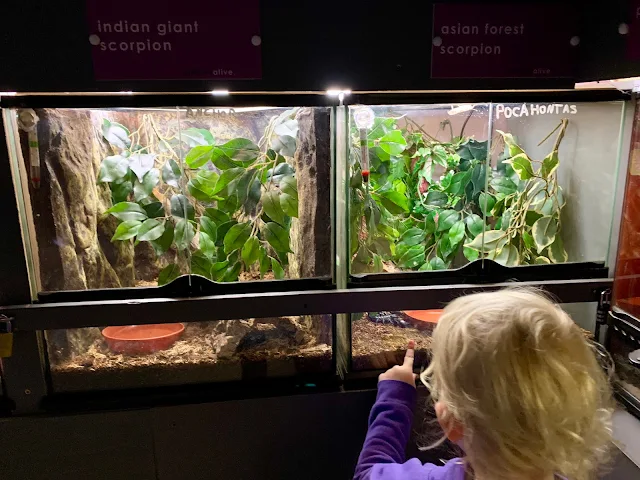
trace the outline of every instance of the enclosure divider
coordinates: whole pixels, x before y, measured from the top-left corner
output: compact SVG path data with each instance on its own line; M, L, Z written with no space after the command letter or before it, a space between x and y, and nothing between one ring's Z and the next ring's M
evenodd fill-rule
M338 289L346 289L349 275L349 246L348 242L349 234L348 230L349 214L348 187L349 171L349 153L348 149L349 127L348 107L342 105L335 107L335 207L336 211L335 224L335 257L336 285ZM350 369L349 360L351 356L351 342L350 315L337 311L336 318L336 337L337 343L334 350L339 374L343 375Z
M610 238L606 265L608 266L609 272L609 277L613 278L615 274L619 244L619 238L621 227L623 206L624 204L630 157L632 150L633 121L640 96L633 94L632 101L624 101L621 113L621 124L618 143L617 157L618 156L617 168L614 174L617 181L614 192L613 213L610 228Z
M484 192L489 192L489 181L492 165L491 160L493 137L492 137L494 122L493 114L494 108L494 102L489 102L489 111L487 127L488 128L487 137L487 153L485 173L485 181ZM485 203L482 208L483 218L483 229L488 227L486 226L487 220L486 208L488 199L486 196ZM482 269L484 272L485 257L482 255L481 262ZM483 232L482 251L484 251L484 230Z
M297 291L211 296L176 299L167 298L34 304L0 307L0 313L11 318L14 329L30 331L137 324L173 323L179 315L183 322L198 322L253 317L259 304L260 316L267 317L352 313L367 311L417 310L439 308L455 298L475 292L494 291L518 286L544 289L552 295L558 303L597 302L602 290L612 286L612 278L583 280L557 280L529 282L483 284L431 285L399 288L394 287L309 291Z

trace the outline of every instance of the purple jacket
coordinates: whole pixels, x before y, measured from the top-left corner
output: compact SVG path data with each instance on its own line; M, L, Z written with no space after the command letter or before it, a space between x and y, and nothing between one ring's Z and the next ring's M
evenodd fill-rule
M416 389L406 383L393 380L387 380L379 382L377 398L370 415L368 432L355 471L354 480L465 480L465 467L460 459L452 459L444 467L431 464L423 464L417 459L412 459L405 462L405 450L410 435L414 406L416 402Z

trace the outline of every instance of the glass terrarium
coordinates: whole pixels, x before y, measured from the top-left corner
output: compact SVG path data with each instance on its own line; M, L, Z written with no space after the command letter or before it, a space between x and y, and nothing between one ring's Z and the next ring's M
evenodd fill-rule
M182 301L191 296L333 288L332 107L267 107L205 108L172 106L164 108L8 108L3 113L34 302L44 304L160 298ZM53 390L59 392L293 377L335 376L332 315L306 315L266 318L257 300L253 317L223 320L195 322L176 316L174 323L146 318L139 325L74 328L46 327L45 338Z
M367 106L350 106L350 142L348 167L350 271L352 284L381 283L412 279L417 283L436 282L445 275L449 284L455 276L442 270L459 270L458 279L501 271L498 266L509 267L503 277L523 279L534 274L541 278L579 278L593 274L594 268L601 277L607 261L612 226L623 101L584 103L537 103Z
M13 170L25 204L26 241L32 261L32 280L39 299L58 298L50 292L163 286L183 274L199 275L219 283L291 279L322 279L330 284L333 274L331 204L331 110L327 108L169 108L145 109L11 109L4 112L12 144ZM258 289L271 289L265 281Z
M625 102L607 102L365 106L350 106L349 201L350 284L354 286L454 284L522 280L556 280L607 277L614 219ZM419 361L427 358L432 333L440 310L367 312L352 315L347 319L351 344L351 367L354 371L387 369L401 359L408 340L417 340ZM592 331L596 312L590 308L573 308L587 335Z
M72 329L46 331L52 389L56 392L127 389L217 382L260 381L285 377L316 379L330 377L335 371L332 350L333 321L331 315L223 320L202 322Z

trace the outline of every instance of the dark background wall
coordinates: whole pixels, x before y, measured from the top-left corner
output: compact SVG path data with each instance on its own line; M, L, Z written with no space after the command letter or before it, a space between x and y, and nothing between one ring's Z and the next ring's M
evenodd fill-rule
M4 0L1 13L0 44L0 91L205 91L218 87L240 90L324 90L333 84L360 90L415 89L541 88L547 86L572 86L575 80L616 78L640 73L639 63L629 60L626 53L626 37L617 33L620 22L631 22L631 0L547 2L541 1L527 3L571 4L578 27L580 42L575 78L559 80L542 79L474 80L432 80L429 74L433 1L395 2L376 0L326 0L314 2L287 0L261 0L261 21L263 76L259 81L210 81L94 82L84 0L45 1L23 0ZM197 18L198 1L184 4L176 2L175 8L190 8ZM469 0L439 3L487 3ZM489 3L516 3L495 1Z

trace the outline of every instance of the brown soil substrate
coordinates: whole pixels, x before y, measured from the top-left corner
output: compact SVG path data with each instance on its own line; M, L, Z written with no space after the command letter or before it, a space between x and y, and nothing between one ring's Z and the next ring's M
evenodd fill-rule
M418 330L414 328L403 328L392 325L373 322L367 318L367 313L361 318L352 322L352 368L357 371L364 370L374 370L387 369L402 362L409 340L416 340L416 353L415 366L420 367L426 364L431 342L431 330Z
M52 380L56 391L79 391L134 388L258 379L272 377L282 377L314 373L330 373L332 366L332 350L330 345L315 342L311 331L304 331L300 324L292 322L282 326L276 321L268 323L232 320L228 321L186 324L183 336L169 349L145 355L132 355L116 354L110 351L102 337L96 338L86 350L51 363ZM292 325L301 330L296 332Z
M409 340L414 340L416 343L415 368L423 368L427 364L432 338L432 329L420 330L411 327L405 328L387 324L376 323L368 319L367 314L363 314L361 318L352 322L352 367L354 371L371 370L384 370L402 363ZM583 329L584 337L593 338L592 332Z

